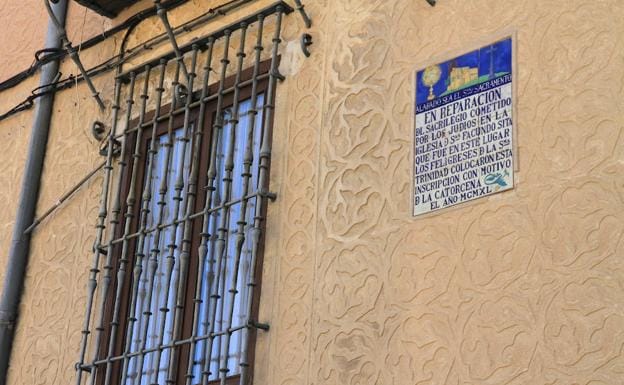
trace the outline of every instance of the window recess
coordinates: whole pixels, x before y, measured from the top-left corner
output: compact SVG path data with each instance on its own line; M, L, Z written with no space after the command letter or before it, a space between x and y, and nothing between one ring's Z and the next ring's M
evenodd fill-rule
M258 329L269 330L257 318L265 216L268 200L276 198L269 190L269 172L276 83L283 78L278 72L280 39L283 16L293 11L291 7L280 1L224 28L135 68L116 76L111 128L104 153L106 157L100 207L97 220L92 267L89 273L86 306L76 377L76 385L251 384L255 336Z

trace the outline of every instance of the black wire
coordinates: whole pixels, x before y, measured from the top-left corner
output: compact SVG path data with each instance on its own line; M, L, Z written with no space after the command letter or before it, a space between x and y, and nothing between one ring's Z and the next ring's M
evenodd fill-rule
M40 67L54 60L58 60L67 56L67 52L63 50L40 57L41 53L46 52L46 48L35 53L35 60L28 69L24 70L8 79L0 83L0 92L7 90L16 86L26 79L35 74ZM96 45L119 32L134 26L146 18L156 15L156 7L152 7L137 13L127 19L122 23L80 44L82 49L86 49ZM188 0L170 0L161 6L167 10L188 2Z
M50 93L69 88L85 79L81 76L76 76L72 74L66 78L61 80L57 80L51 83L37 87L33 90L31 95L10 110L0 116L1 121L19 112L32 108L36 99ZM120 64L127 60L125 56L127 52L133 53L138 49L151 49L151 44L161 36L156 36L129 50L125 50L103 62L91 68L86 71L88 76L95 76L101 73L109 71ZM121 29L121 25L105 32L98 37L101 39L91 39L81 45L83 49L94 45L93 40L103 41L104 34L109 33L114 30L118 32L127 28L123 41L124 46L129 33L144 19L155 14L155 7L138 13L128 19L124 24L130 20L133 20ZM51 52L43 57L41 61L34 63L28 71L32 70L33 74L42 65L50 61L63 58L68 54L64 49L59 52ZM223 14L221 7L227 6L238 1L245 3L252 0L232 0L214 9L208 10L207 14ZM167 9L169 9L187 2L189 0L172 0L162 5ZM205 14L191 20L175 29L187 30L188 26L197 22ZM17 84L32 75L32 73L15 82L13 86ZM43 50L37 51L36 55L40 55L41 52L53 50ZM0 92L4 90L1 83L0 86ZM13 77L15 78L20 77L21 73ZM40 92L35 92L41 89L47 90ZM106 34L106 38L112 36Z

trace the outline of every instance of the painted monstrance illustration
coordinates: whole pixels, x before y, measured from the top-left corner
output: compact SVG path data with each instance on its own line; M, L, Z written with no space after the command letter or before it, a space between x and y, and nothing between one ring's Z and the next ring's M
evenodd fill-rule
M424 70L422 77L422 81L425 86L429 87L429 93L428 100L432 100L436 97L433 91L433 86L440 80L442 72L440 67L437 64L432 66L428 67Z

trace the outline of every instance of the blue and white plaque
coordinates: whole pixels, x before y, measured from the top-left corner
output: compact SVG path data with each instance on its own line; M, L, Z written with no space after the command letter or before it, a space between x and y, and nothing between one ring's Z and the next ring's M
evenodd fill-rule
M413 215L418 216L514 188L514 135L512 71L512 38L508 37L447 61L431 65L417 72L414 148L414 178Z

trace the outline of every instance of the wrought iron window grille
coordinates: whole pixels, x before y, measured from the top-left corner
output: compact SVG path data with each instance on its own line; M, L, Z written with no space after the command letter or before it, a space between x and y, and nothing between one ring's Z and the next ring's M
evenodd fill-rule
M107 141L100 208L98 214L92 266L89 274L85 315L75 384L103 385L132 384L250 384L255 332L269 327L257 321L258 297L266 208L269 200L275 198L268 185L276 85L283 77L278 70L283 15L294 10L282 0L228 26L116 77L111 126Z

